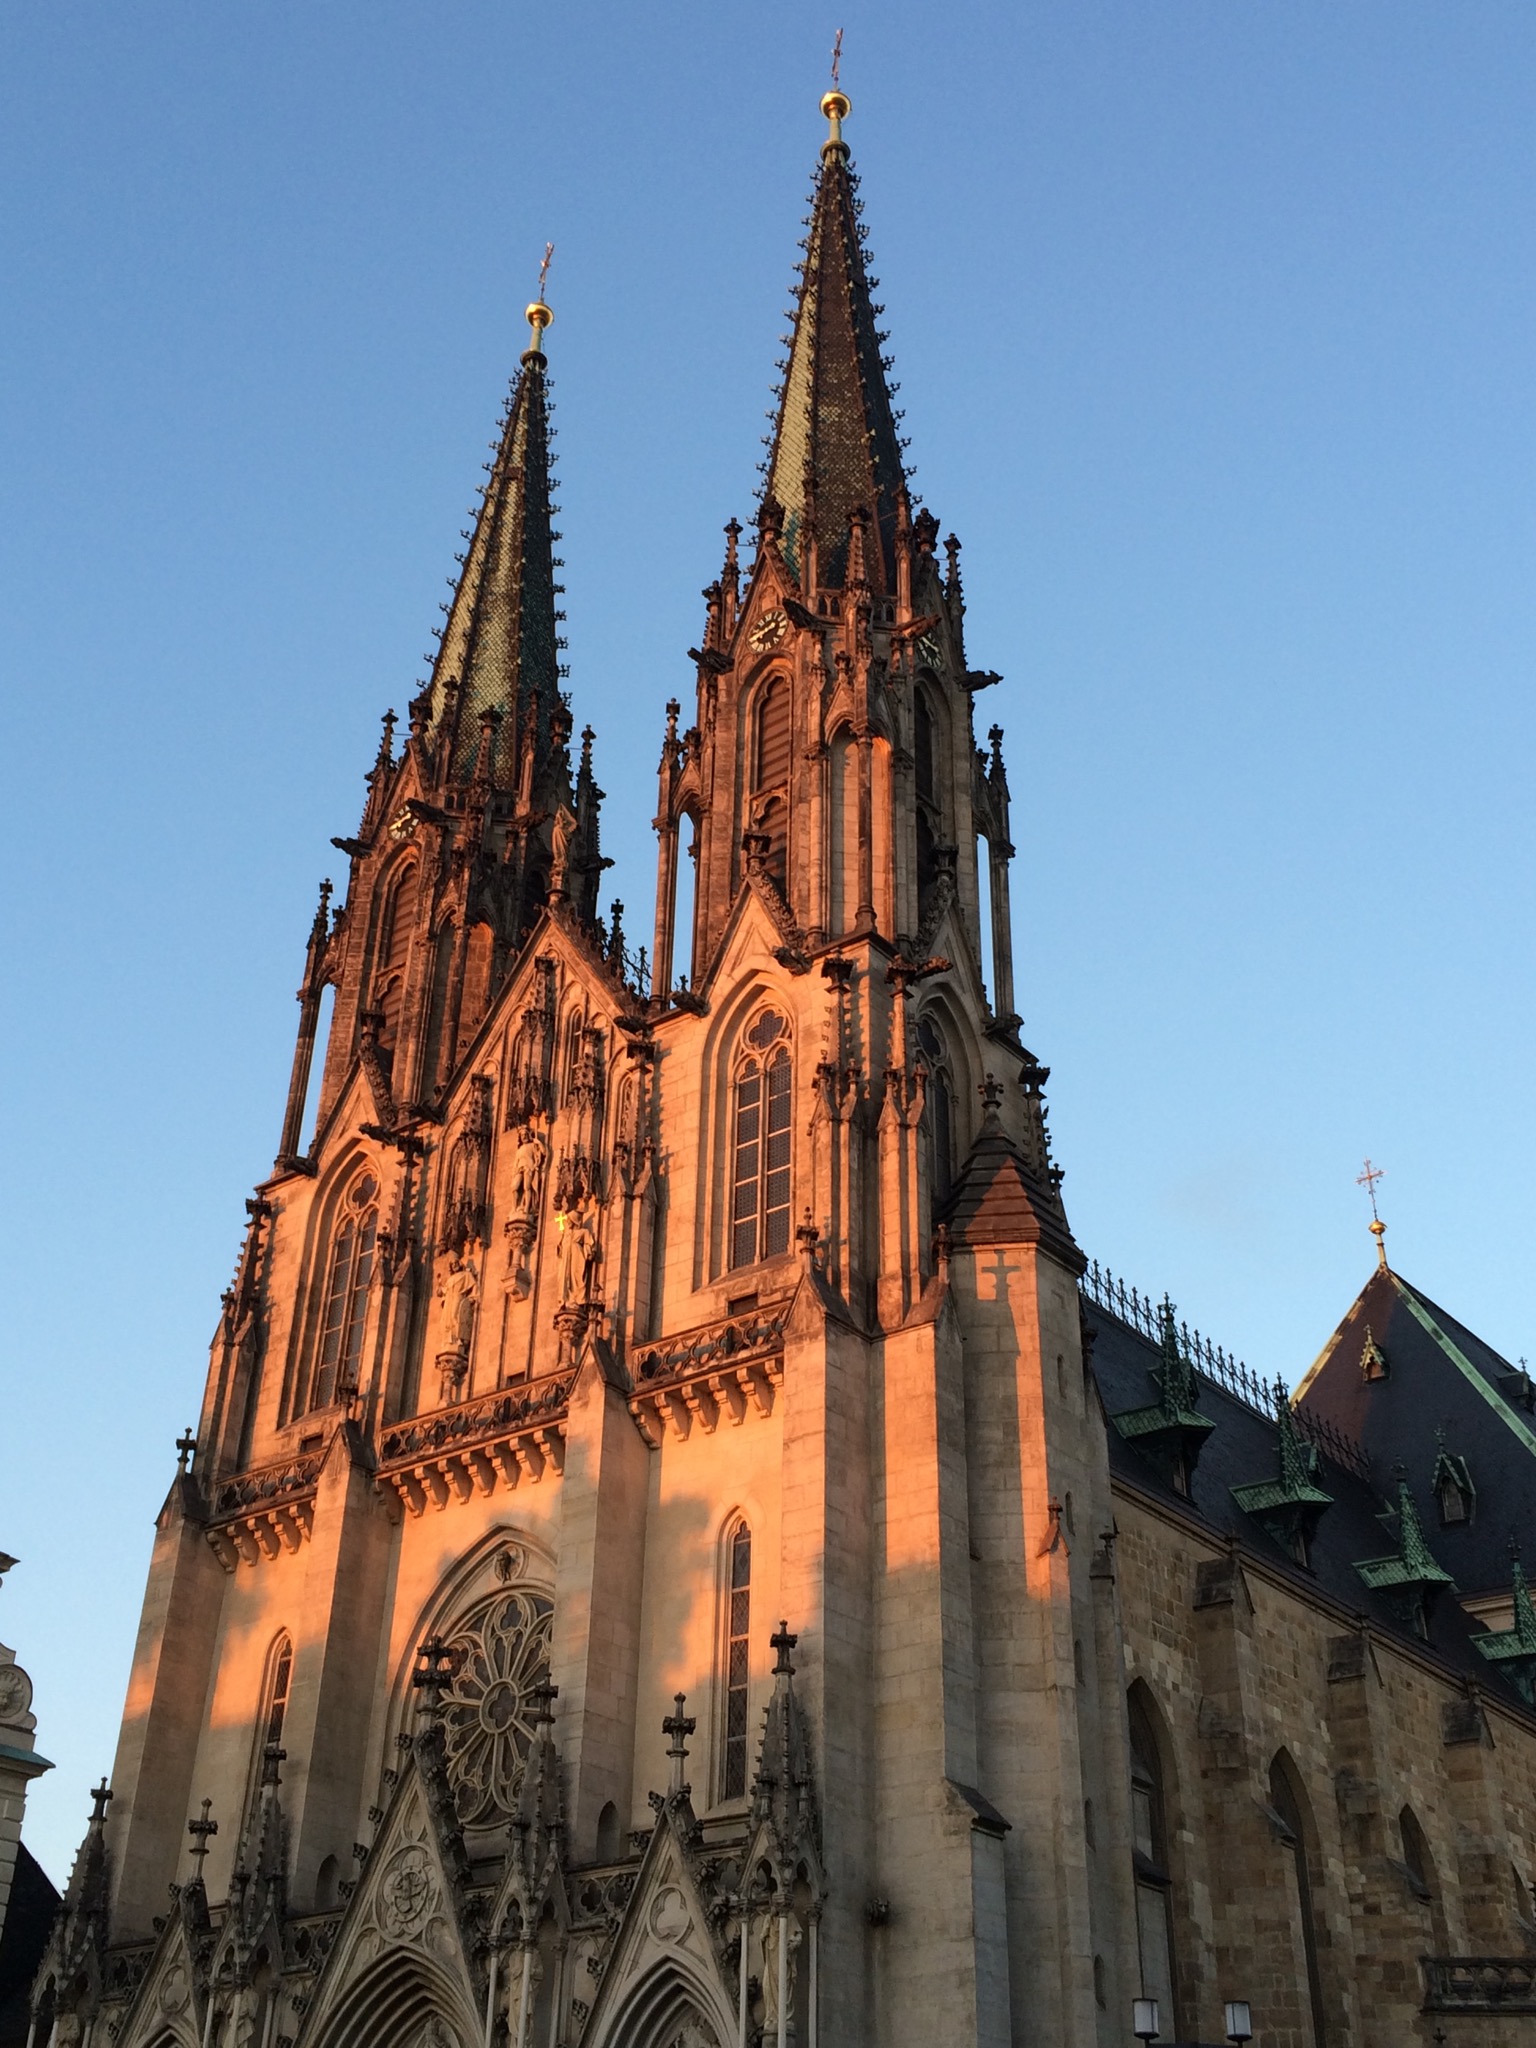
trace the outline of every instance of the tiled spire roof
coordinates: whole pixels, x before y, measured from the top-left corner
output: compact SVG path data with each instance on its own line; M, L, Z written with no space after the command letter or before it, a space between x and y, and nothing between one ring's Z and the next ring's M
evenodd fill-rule
M871 512L878 545L867 549L866 571L876 592L894 589L897 511L905 486L904 466L872 290L876 283L866 270L856 179L835 119L833 137L824 144L779 410L771 441L764 501L783 508L782 548L794 572L804 578L807 529L816 536L819 583L840 588L846 571L850 515L861 506Z
M452 738L451 779L465 779L475 767L484 712L500 711L499 746L512 752L530 741L542 758L559 692L560 586L556 583L546 362L537 322L533 342L521 359L484 493L435 660L430 688L431 731ZM511 779L499 763L496 783Z

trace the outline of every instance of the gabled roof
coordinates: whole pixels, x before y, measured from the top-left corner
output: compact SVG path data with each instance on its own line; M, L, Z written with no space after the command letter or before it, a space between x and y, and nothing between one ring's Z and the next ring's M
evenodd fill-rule
M818 579L824 586L841 587L846 573L850 515L861 506L872 515L873 528L865 562L869 583L876 592L894 590L897 509L905 487L905 474L858 217L862 209L847 147L838 136L824 144L785 377L767 472L765 503L775 500L785 514L781 547L796 576L804 576L804 529L814 525L818 546Z
M1372 1274L1303 1381L1296 1397L1303 1414L1323 1417L1360 1444L1383 1476L1403 1465L1418 1514L1464 1595L1509 1587L1509 1542L1513 1537L1527 1556L1536 1554L1536 1419L1528 1376L1397 1273L1383 1265ZM1441 1449L1463 1465L1476 1493L1470 1519L1443 1529L1433 1480ZM1369 1377L1365 1365L1368 1345L1380 1355Z
M1197 1378L1199 1409L1214 1422L1184 1496L1112 1426L1107 1435L1112 1476L1204 1523L1216 1539L1235 1542L1277 1574L1293 1578L1302 1599L1312 1588L1351 1614L1363 1614L1377 1631L1428 1650L1461 1677L1502 1686L1511 1702L1521 1699L1517 1684L1478 1652L1479 1628L1449 1593L1431 1607L1425 1639L1405 1622L1396 1587L1372 1585L1359 1573L1358 1564L1379 1562L1388 1548L1403 1541L1400 1521L1383 1496L1396 1497L1389 1467L1375 1485L1330 1454L1325 1440L1315 1466L1316 1487L1329 1497L1311 1532L1307 1567L1299 1564L1270 1528L1268 1515L1244 1511L1235 1497L1275 1474L1282 1454L1277 1423L1201 1371ZM1093 1332L1092 1370L1109 1417L1150 1404L1162 1362L1158 1344L1084 1294L1085 1325ZM1419 1536L1447 1570L1455 1563L1436 1518Z

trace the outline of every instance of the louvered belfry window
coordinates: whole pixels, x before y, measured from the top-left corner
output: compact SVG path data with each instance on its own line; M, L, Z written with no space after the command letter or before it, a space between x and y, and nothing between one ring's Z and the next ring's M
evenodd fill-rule
M721 1787L722 1799L740 1797L746 1791L747 1767L751 1552L751 1533L746 1523L738 1523L729 1542L725 1659L725 1703Z
M786 679L775 676L764 687L758 707L753 783L755 827L768 841L765 857L768 868L781 891L785 888L787 874L788 796L790 753L790 691Z
M357 1385L377 1236L376 1183L370 1175L363 1175L348 1191L333 1239L318 1357L310 1385L309 1409L326 1408Z
M778 1043L788 1030L783 1018L768 1010L756 1020L747 1035L748 1055L738 1069L734 1090L733 1153L730 1266L741 1267L784 1254L789 1248L792 1068L787 1044Z

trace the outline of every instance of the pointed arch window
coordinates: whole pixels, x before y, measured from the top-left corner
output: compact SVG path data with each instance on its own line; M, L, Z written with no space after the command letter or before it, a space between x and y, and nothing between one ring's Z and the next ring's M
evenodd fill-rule
M1171 2017L1176 2010L1172 1898L1164 1775L1161 1750L1148 1706L1134 1687L1128 1698L1134 1884L1142 1997L1158 2000L1161 2010Z
M723 1698L720 1797L727 1800L743 1796L747 1787L750 1623L752 1544L750 1528L744 1520L738 1520L728 1534L725 1557L726 1596L723 1635Z
M278 1635L268 1653L256 1720L246 1799L247 1827L254 1818L260 1801L265 1754L269 1748L281 1748L292 1687L294 1660L291 1638L284 1632Z
M914 747L916 791L919 801L932 806L938 804L935 768L936 747L933 713L924 692L919 690L916 696L914 728Z
M786 1253L790 1243L792 1069L785 1020L775 1012L764 1011L746 1034L746 1053L736 1071L733 1093L732 1190L730 1265L735 1269Z
M930 1225L936 1220L951 1191L954 1171L954 1096L946 1045L936 1025L930 1018L922 1018L917 1027L918 1044L928 1070L924 1109L928 1149Z
M938 847L944 842L943 815L938 768L939 750L938 726L927 693L920 687L916 693L914 708L914 774L916 805L915 825L917 870L920 903L925 901L939 873Z
M1310 2048L1326 2048L1326 2026L1311 1875L1300 1793L1288 1757L1281 1751L1271 1763L1269 1778L1271 1807L1283 1830L1281 1841L1293 1865L1294 1899L1305 1963L1312 2039Z
M377 1238L377 1182L370 1173L359 1176L346 1191L334 1229L325 1284L318 1351L307 1406L312 1410L328 1407L357 1387Z

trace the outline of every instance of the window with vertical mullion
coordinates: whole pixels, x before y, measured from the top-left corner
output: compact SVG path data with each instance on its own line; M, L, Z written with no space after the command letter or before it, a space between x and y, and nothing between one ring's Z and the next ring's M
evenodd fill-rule
M789 1250L791 1138L791 1066L787 1051L779 1050L767 1072L767 1118L762 1209L763 1217L763 1257L774 1257Z
M745 1523L738 1525L731 1539L728 1556L729 1576L726 1628L724 1741L722 1754L721 1795L725 1800L741 1796L746 1791L748 1717L750 1614L751 1534Z
M357 1246L357 1233L353 1219L349 1216L343 1219L334 1241L319 1357L311 1388L309 1407L314 1408L328 1406L335 1395L336 1371L348 1325L353 1289L352 1278Z
M760 1163L761 1096L762 1080L756 1060L748 1062L738 1077L735 1094L735 1114L731 1266L750 1265L757 1260Z

